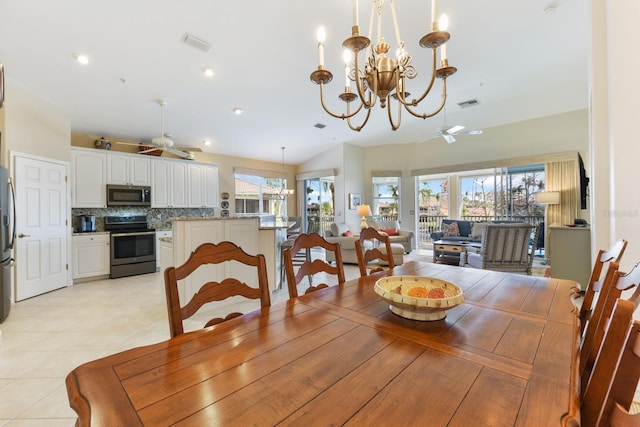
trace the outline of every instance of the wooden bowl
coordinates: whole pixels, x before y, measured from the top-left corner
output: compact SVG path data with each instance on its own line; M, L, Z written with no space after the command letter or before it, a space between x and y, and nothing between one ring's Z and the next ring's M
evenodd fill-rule
M446 310L456 306L464 301L464 296L462 291L457 285L440 279L420 276L390 276L379 279L375 284L374 291L390 303L389 307L392 312L402 317L415 320L431 321L444 319L446 315Z

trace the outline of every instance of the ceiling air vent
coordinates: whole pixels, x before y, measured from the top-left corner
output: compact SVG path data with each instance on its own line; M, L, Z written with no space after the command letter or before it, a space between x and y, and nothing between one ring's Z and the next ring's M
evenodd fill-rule
M317 123L313 126L319 129L322 129L326 127L326 125L321 123Z
M207 53L211 46L211 43L196 37L187 33L181 38L182 42L187 45Z
M466 108L478 105L479 103L480 102L476 99L472 99L462 102L458 103L459 107L464 108Z

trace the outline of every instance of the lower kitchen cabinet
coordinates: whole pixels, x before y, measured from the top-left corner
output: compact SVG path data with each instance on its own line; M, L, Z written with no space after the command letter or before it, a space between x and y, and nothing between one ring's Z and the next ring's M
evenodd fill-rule
M101 278L101 276L108 277L110 270L110 233L92 233L84 235L73 235L72 240L73 255L72 260L72 267L73 279Z

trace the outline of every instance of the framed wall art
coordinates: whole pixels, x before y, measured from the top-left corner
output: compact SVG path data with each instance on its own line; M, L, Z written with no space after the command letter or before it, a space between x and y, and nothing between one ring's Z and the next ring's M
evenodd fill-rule
M349 209L353 210L357 208L357 206L361 205L361 194L357 193L349 193Z

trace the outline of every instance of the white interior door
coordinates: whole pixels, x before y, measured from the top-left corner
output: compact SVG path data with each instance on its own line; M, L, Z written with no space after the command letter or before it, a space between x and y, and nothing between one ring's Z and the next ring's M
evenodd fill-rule
M67 195L66 166L55 162L16 155L14 159L14 175L16 192L16 227L17 235L15 251L16 271L15 299L18 301L48 292L66 286L68 279L67 269L68 261Z

